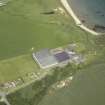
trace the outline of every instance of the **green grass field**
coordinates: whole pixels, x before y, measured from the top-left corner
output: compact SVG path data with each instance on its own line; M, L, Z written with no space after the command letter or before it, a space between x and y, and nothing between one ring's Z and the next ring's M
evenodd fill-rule
M5 81L9 81L14 80L20 77L24 77L27 73L36 72L40 71L39 70L39 69L35 63L33 59L32 61L32 58L28 55L23 55L25 56L21 56L14 58L12 58L8 60L4 60L0 62L0 70L1 68L0 75L1 73L0 78L0 82L4 83Z
M25 0L27 1L21 0L12 0L7 6L1 7L0 8L0 49L1 47L0 54L0 59L6 59L17 56L18 55L29 53L32 47L34 47L36 51L37 50L42 48L51 47L49 48L60 46L76 41L82 42L84 43L86 39L86 37L85 32L82 31L75 27L72 20L69 17L67 18L58 13L57 13L53 15L43 15L42 12L50 11L60 6L60 4L56 1L51 1L45 0L47 1L37 0Z
M57 73L57 71L56 70L54 74L53 72L53 75L48 76L40 81L38 81L28 86L23 89L18 90L18 91L7 96L10 103L14 105L21 105L19 104L26 105L59 105L57 104L65 105L74 104L78 105L84 104L88 105L88 103L91 105L99 105L99 103L105 104L104 96L105 97L104 91L105 89L104 90L105 83L104 85L105 75L105 70L104 72L105 65L104 63L100 64L94 63L96 64L88 66L85 68L83 68L83 70L76 73L73 80L70 85L61 89L55 90L51 88L54 83L58 82L58 80L63 79L68 75L71 75L68 73L72 72L72 68L70 67L63 70ZM44 86L46 87L43 87ZM29 90L31 91L28 91ZM95 99L97 100L94 100ZM78 101L75 101L76 100ZM88 101L89 100L91 101Z
M31 56L32 50L33 47L35 52L36 51L45 48L54 48L65 45L71 43L80 43L86 45L87 48L90 48L91 44L93 44L92 39L95 38L91 35L87 34L74 25L73 20L68 16L66 17L61 14L58 12L52 15L45 15L41 13L48 11L50 11L62 5L58 2L60 1L53 0L49 1L49 0L44 1L40 0L17 0L12 0L8 5L1 7L0 8L0 82L12 81L12 80L17 78L21 75L23 75L27 73L27 72L31 72L35 69L33 60ZM27 56L23 56L21 55L26 55L29 54L30 56L27 61Z
M7 105L4 103L0 103L0 105Z
M74 80L72 82L68 87L60 89L56 91L55 91L51 94L47 94L41 99L43 100L40 100L38 105L85 105L83 104L88 105L94 105L105 104L105 99L104 101L105 93L104 95L105 88L104 90L105 84L104 85L105 77L105 64L99 64L97 65L96 65L89 67L83 71L78 72L75 76Z
M59 0L11 0L11 1L8 5L1 7L0 8L0 83L2 83L15 80L21 77L28 82L31 81L26 78L28 73L32 73L33 72L43 74L47 71L40 70L36 63L35 62L32 58L32 52L33 52L32 48L34 48L34 51L38 51L39 49L48 48L54 48L72 43L77 43L82 46L77 50L85 49L83 53L90 55L94 53L92 52L96 52L96 55L88 56L90 57L88 62L89 64L82 70L90 70L90 71L99 69L102 70L104 69L105 61L105 36L94 36L87 33L82 30L75 25L72 19L69 15L65 16L57 12L55 14L49 15L44 15L43 12L50 11L51 11L56 8L62 6ZM14 105L37 105L42 99L42 103L46 104L47 100L43 101L42 98L45 96L54 100L55 103L56 98L52 98L53 96L46 95L47 90L49 90L50 85L52 85L58 77L58 80L63 78L63 77L67 76L69 70L74 71L72 68L66 68L61 71L65 71L64 73L60 72L56 74L45 77L45 80L35 82L26 87L19 90L15 93L12 94L8 96L9 101Z
M53 70L53 72L49 75L48 75L42 79L33 83L26 87L22 89L20 89L20 90L9 95L7 97L10 103L16 105L22 104L23 105L37 105L39 102L45 95L49 89L49 87L55 83L64 79L68 77L67 76L73 75L70 73L74 73L77 71L73 70L72 71L72 67L70 65L65 68L67 69L62 69L56 70L58 69ZM31 91L28 91L29 90ZM13 101L14 100L16 101Z
M2 83L15 80L20 77L24 77L27 73L35 72L39 72L39 68L35 63L32 58L32 48L34 48L34 51L38 51L39 49L48 48L54 48L72 43L78 43L83 46L85 47L85 52L91 51L96 51L100 54L98 55L102 55L104 54L104 50L101 51L99 50L104 48L104 43L100 43L103 42L105 41L101 39L105 39L104 37L97 37L89 34L81 30L80 28L76 27L72 19L66 14L67 16L62 15L60 12L55 12L57 13L50 15L46 15L42 13L45 12L51 11L54 9L62 6L60 2L55 0L45 0L47 1L39 0L13 0L5 6L1 7L0 8L0 83ZM98 41L99 43L97 43L97 39Z

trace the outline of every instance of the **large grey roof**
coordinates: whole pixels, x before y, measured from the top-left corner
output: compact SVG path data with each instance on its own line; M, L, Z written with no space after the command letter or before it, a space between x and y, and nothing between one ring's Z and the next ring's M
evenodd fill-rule
M33 53L33 56L37 61L42 68L46 68L51 66L52 65L58 64L57 63L57 61L54 56L50 53L49 49L45 49L41 50L39 52Z

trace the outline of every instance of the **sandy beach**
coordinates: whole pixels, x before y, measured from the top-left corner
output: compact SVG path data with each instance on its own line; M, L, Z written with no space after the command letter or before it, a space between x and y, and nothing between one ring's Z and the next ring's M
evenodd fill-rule
M105 33L101 33L95 32L95 31L90 29L83 24L76 15L68 3L68 1L66 0L61 0L61 2L69 14L71 15L75 22L77 26L78 26L82 29L92 34L93 35L103 35Z

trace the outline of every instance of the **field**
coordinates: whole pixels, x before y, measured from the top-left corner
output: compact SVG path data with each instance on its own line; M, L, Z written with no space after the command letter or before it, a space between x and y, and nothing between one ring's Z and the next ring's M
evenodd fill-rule
M7 81L16 80L17 78L18 76L18 78L21 77L25 77L26 74L27 76L27 74L32 72L36 72L40 71L40 70L35 63L34 60L33 61L30 55L25 55L23 56L19 56L15 58L12 58L8 60L5 60L1 61L0 66L1 71L0 72L2 75L0 77L0 82L1 80L3 84L6 80ZM17 75L14 75L15 74Z
M50 11L61 6L61 4L57 1L53 0L49 1L48 0L44 1L40 0L33 1L35 0L25 0L27 1L21 0L13 0L5 6L1 7L0 8L0 58L0 80L1 84L3 82L10 81L17 78L20 74L23 75L28 72L32 72L35 68L33 67L35 66L33 60L31 56L33 47L34 51L38 51L39 49L48 48L54 48L68 44L73 43L80 43L84 45L86 45L89 49L92 43L92 39L95 38L91 35L86 34L85 32L74 26L74 24L71 18L66 14L67 16L62 15L59 11L54 14L48 15L43 14L43 12ZM30 57L29 59L29 56L27 61L27 53Z
M34 83L29 86L25 87L24 89L20 89L20 90L7 96L10 103L14 105L20 105L18 104L27 105L59 105L57 104L66 105L72 104L79 105L84 105L84 104L88 105L88 103L91 105L99 105L100 103L103 104L105 103L104 97L105 97L104 91L105 89L104 90L105 83L104 85L105 75L105 70L104 72L105 65L103 62L102 64L98 64L90 65L90 67L87 67L85 68L81 71L77 72L73 80L68 86L61 89L57 89L57 90L52 89L52 84L56 83L56 82L61 80L68 76L70 76L70 73L74 73L73 72L71 67L68 67L65 69L58 72L56 70L54 74L49 76L49 75L45 78L44 78L40 81L38 81ZM31 91L28 91L29 90ZM76 100L78 101L75 101Z
M7 105L4 103L0 103L0 105Z
M7 59L13 57L15 57L22 54L30 53L31 48L34 47L34 50L38 51L37 50L39 49L48 47L49 48L60 46L76 41L83 42L85 42L86 38L85 32L82 31L78 28L73 26L73 22L68 16L67 18L62 15L58 12L54 14L50 15L45 15L41 13L48 11L51 11L56 8L60 6L60 5L57 1L55 4L55 1L50 1L46 0L46 1L39 0L33 1L35 0L25 0L27 1L21 0L12 0L7 6L1 7L0 8L0 41L0 49L1 47L0 54L0 59ZM68 22L69 19L69 24ZM78 32L78 36L77 34Z
M48 75L42 79L33 83L28 86L24 88L19 90L19 91L13 93L7 96L7 98L11 104L16 105L22 104L23 105L37 105L43 97L47 94L49 89L53 84L62 80L66 78L66 77L71 75L71 72L73 75L76 71L77 70L72 70L72 68L70 65L65 68L67 69L62 69L56 70L58 69L53 70L53 72L49 75ZM29 90L31 91L28 91Z
M68 87L60 89L60 90L55 91L51 94L46 94L39 103L38 105L85 105L83 104L88 105L94 105L105 104L105 99L104 101L105 93L104 95L105 91L105 88L104 90L105 84L104 85L105 77L105 66L104 64L100 64L98 65L92 66L88 68L81 72L81 71L77 73L74 79L70 85ZM101 67L101 71L100 69Z
M92 54L89 59L88 65L82 69L94 70L93 66L98 65L97 69L103 70L105 62L105 36L94 36L87 33L80 29L81 28L76 27L72 19L66 12L65 16L63 13L62 15L60 11L57 11L53 14L43 14L46 12L50 12L59 7L63 8L59 0L10 0L12 1L5 6L1 7L0 8L0 83L4 83L10 81L16 80L21 77L22 77L27 84L31 80L27 79L27 74L35 72L36 73L40 73L40 76L44 76L42 75L48 71L40 70L39 68L32 58L32 53L33 51L37 51L44 48L54 48L72 43L77 43L85 48L85 50L81 52L87 54L87 55ZM51 85L59 80L64 79L64 77L69 75L70 71L74 73L75 69L70 67L64 69L56 74L57 71L51 75L46 76L45 78L36 82L31 84L31 85L19 90L15 93L12 94L8 96L9 101L14 105L37 105L47 93L48 90ZM95 54L92 53L94 52Z

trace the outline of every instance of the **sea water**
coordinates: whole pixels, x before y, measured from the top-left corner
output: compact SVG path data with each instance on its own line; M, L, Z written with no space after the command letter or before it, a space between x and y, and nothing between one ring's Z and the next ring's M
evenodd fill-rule
M68 0L68 2L70 5L70 6L75 13L78 18L82 21L83 21L85 25L91 28L95 25L97 25L105 27L105 0ZM102 31L104 31L105 33L105 29L103 30L101 30ZM96 31L101 31L99 30Z

